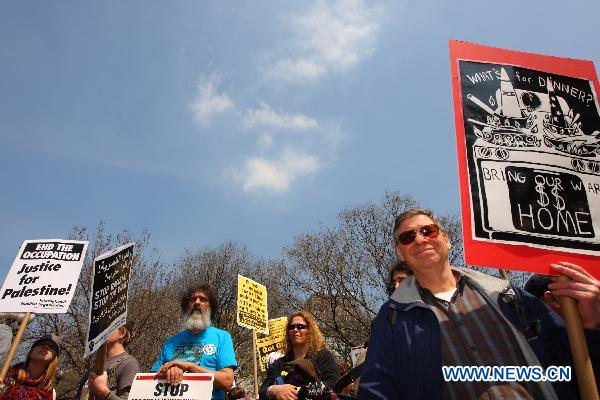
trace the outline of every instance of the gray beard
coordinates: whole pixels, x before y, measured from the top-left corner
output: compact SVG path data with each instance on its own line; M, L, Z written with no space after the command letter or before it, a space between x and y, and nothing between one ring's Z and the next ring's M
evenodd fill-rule
M197 330L202 331L211 326L210 314L211 314L210 308L203 311L198 310L194 310L185 315L183 323L184 328L190 330Z

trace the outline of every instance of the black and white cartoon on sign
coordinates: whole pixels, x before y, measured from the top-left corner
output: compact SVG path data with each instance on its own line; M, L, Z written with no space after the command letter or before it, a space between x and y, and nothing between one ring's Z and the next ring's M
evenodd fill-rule
M459 60L460 86L469 178L473 237L484 241L520 244L537 247L550 248L583 254L593 254L600 250L600 122L598 101L592 81L509 65Z

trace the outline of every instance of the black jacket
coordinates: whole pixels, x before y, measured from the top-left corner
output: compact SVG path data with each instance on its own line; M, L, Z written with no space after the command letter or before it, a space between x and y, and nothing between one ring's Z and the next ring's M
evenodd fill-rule
M332 388L335 383L340 377L340 373L335 358L331 352L326 349L322 349L311 358L315 365L322 381L327 387ZM289 354L278 359L268 368L266 377L263 381L259 390L260 398L267 400L267 391L268 387L275 384L275 379L280 376L283 369L283 364L288 362L293 361L293 356Z

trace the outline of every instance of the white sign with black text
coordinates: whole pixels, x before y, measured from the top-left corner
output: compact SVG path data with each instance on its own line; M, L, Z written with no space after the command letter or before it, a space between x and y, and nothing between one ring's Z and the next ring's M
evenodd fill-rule
M210 400L212 396L213 384L214 377L213 374L199 373L184 373L182 382L178 385L172 386L162 377L154 373L138 373L133 382L129 395L129 400L173 399L184 400Z
M15 312L22 313L26 312L43 313L66 313L73 297L88 246L88 241L81 241L54 239L45 240L28 240L24 241L13 263L0 292L0 312Z

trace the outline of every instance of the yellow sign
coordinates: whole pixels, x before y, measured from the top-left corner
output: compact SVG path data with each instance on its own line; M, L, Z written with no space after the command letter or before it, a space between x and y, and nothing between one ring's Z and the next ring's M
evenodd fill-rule
M269 333L268 326L267 295L266 287L248 278L238 275L238 286L237 323L241 326L267 334Z
M263 372L266 371L265 365L268 355L276 351L282 351L283 345L285 338L285 330L287 323L287 317L283 317L269 320L269 335L262 338L257 338L257 347L260 367Z

